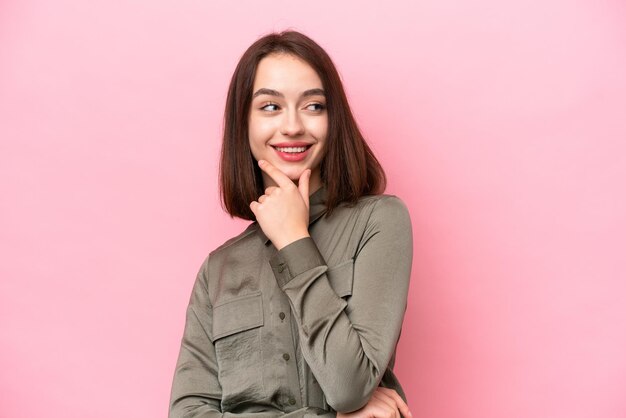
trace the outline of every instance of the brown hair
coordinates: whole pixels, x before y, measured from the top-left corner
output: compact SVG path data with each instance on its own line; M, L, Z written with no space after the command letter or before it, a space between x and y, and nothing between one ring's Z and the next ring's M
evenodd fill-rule
M256 220L249 204L264 193L262 174L251 153L248 134L248 119L251 105L253 84L258 64L263 58L272 53L286 53L302 59L316 71L321 80L325 92L328 117L328 126L325 155L320 166L321 179L327 190L326 205L329 213L342 202L354 203L363 195L383 193L386 185L385 173L365 141L352 114L340 77L328 54L310 38L296 31L285 31L264 36L251 45L242 56L231 79L226 102L219 178L221 199L224 209L233 217Z

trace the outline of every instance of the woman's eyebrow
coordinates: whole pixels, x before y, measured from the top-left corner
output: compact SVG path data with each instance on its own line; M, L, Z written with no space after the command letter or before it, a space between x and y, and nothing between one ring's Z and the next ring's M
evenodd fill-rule
M302 97L314 96L316 95L325 96L325 93L323 89L317 88L313 88L315 89L309 89L302 93Z
M282 93L276 90L265 88L260 88L253 94L253 98L254 98L260 95L269 95L279 97L285 97ZM319 88L315 88L304 91L300 97L305 97L317 95L325 96L324 90Z
M284 97L285 96L281 93L275 90L266 88L260 88L260 89L256 91L253 95L253 99L254 98L260 95L268 95L280 97Z

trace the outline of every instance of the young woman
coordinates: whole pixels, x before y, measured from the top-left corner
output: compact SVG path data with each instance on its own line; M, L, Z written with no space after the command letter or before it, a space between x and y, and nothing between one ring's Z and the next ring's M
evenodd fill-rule
M231 80L226 106L220 172L221 194L225 209L233 216L253 221L247 229L211 252L202 264L193 288L171 394L170 418L230 416L273 417L333 416L344 417L410 417L404 393L392 370L405 309L412 261L411 223L405 204L395 196L381 194L386 184L383 170L366 143L352 115L338 73L326 52L309 38L297 32L289 31L260 38L244 53Z

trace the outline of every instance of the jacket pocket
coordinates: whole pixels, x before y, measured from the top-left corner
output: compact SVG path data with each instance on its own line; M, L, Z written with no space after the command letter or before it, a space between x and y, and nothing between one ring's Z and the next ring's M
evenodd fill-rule
M346 298L352 295L352 292L354 264L353 259L350 259L328 268L327 273L326 273L332 288L339 297Z
M261 292L257 292L225 301L213 307L213 323L212 327L214 343L219 370L218 377L222 390L222 408L227 410L231 409L239 403L264 398L266 394L263 382L262 369L262 359L261 328L264 322Z

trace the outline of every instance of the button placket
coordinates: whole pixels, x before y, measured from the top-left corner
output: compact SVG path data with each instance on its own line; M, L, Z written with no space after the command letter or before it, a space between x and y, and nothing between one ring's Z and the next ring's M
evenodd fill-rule
M271 266L275 276L274 279L278 286L279 293L276 296L276 304L272 314L273 322L276 328L276 332L279 342L277 346L278 352L273 354L274 357L281 366L274 368L276 373L284 377L281 381L281 389L282 394L280 402L284 407L286 411L291 411L298 407L299 398L300 394L295 394L291 391L299 387L300 383L298 372L296 355L293 346L294 331L288 298L280 288L280 283L288 281L290 274L289 266L283 260Z

